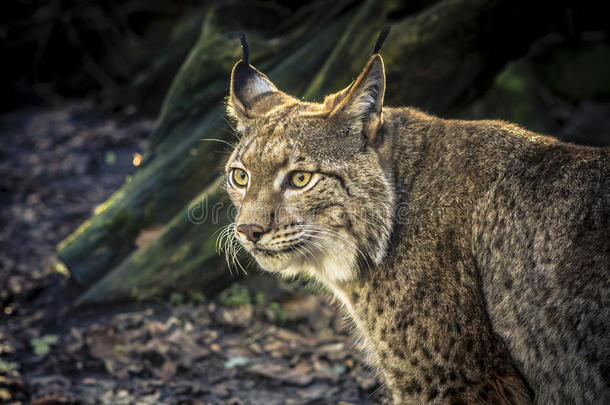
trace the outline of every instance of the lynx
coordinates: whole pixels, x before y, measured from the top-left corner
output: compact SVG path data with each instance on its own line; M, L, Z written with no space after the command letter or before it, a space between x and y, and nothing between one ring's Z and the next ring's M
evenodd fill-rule
M237 210L233 234L264 270L283 276L307 276L329 287L351 318L396 404L413 403L521 404L610 403L610 149L571 145L505 122L445 120L414 109L384 106L385 76L379 41L360 75L345 89L326 97L322 103L304 102L277 89L267 76L248 64L247 45L243 37L244 58L233 67L227 109L242 137L226 163L227 190Z

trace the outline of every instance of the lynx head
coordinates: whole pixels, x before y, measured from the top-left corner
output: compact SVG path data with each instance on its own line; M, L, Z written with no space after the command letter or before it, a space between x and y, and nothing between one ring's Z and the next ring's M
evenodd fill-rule
M228 108L229 115L235 120L241 139L226 164L227 189L237 210L234 229L236 237L263 269L287 275L305 274L335 284L353 280L363 268L380 262L385 256L391 231L394 206L394 192L390 176L383 169L379 151L385 142L382 131L382 108L385 84L383 61L378 53L373 54L356 80L344 90L326 97L323 103L313 103L300 101L278 90L268 77L248 64L246 51L243 60L235 65L232 72Z

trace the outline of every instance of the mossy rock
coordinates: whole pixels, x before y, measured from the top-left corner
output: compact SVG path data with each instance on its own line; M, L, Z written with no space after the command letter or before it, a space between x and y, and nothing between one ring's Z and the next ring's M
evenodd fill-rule
M545 47L540 51L533 54L531 59L534 71L539 80L547 86L553 93L573 101L595 100L610 101L610 44L606 41L593 41L573 45L562 43L558 43Z

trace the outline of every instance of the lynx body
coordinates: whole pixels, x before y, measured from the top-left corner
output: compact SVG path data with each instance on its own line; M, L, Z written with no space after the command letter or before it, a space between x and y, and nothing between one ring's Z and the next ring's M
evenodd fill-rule
M233 69L228 110L243 137L227 162L227 187L236 209L235 236L264 269L282 276L307 275L327 285L345 306L396 403L541 403L610 403L610 150L571 145L503 122L443 120L410 108L384 108L385 75L381 55L373 54L358 78L346 89L327 97L322 104L300 101L278 90L266 76L241 60Z

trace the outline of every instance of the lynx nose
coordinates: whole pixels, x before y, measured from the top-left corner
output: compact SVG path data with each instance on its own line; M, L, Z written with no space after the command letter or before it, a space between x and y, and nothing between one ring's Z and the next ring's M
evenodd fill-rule
M245 235L247 239L254 243L256 243L264 233L264 229L260 226L256 224L241 224L237 226L236 230L241 233Z

